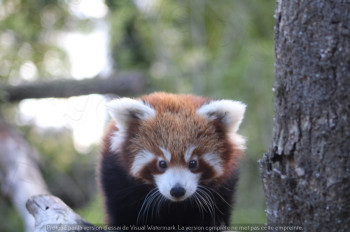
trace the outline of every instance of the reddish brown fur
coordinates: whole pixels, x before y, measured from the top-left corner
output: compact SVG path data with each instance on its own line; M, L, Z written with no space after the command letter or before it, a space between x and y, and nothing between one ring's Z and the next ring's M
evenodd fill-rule
M147 150L159 157L164 157L159 147L163 147L169 150L171 154L171 158L170 167L177 165L186 166L184 155L185 151L192 145L196 147L192 154L199 157L199 167L195 172L203 172L202 181L214 181L218 184L233 172L236 169L238 161L241 155L242 151L236 148L234 144L230 141L225 128L219 120L211 122L206 119L202 116L196 113L197 109L202 105L210 101L210 99L189 95L178 95L163 93L155 93L153 94L141 97L141 100L152 106L156 112L156 117L145 121L140 121L136 119L131 120L128 130L127 137L119 157L129 170L132 164L134 156L141 150ZM213 179L215 172L210 166L201 160L201 155L208 152L213 152L222 157L224 168L224 175ZM140 175L146 182L152 182L152 175L162 172L157 168L156 161L152 161L150 165L141 170ZM112 122L107 130L104 143L106 145L104 149L108 149L110 145L109 139L112 133L117 130L114 122Z

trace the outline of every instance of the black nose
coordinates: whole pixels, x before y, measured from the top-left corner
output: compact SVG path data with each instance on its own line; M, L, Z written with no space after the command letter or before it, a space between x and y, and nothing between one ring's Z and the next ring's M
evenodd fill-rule
M179 198L185 195L186 190L181 186L182 185L177 184L175 186L171 188L170 192L171 196L176 197L174 198Z

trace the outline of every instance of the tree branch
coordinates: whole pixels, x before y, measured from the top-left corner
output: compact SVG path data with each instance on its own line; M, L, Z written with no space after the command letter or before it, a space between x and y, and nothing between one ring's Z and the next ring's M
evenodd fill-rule
M103 228L97 227L88 222L78 215L61 200L55 196L49 195L38 195L30 198L27 202L26 206L29 212L34 216L35 220L35 228L34 232L45 232L49 231L53 232L58 231L77 231L104 232Z
M22 218L27 232L66 231L106 231L101 228L98 228L87 222L77 214L58 198L48 194L49 192L38 167L39 157L37 152L27 142L16 129L7 123L0 117L0 178L1 188L5 195L9 197ZM71 226L71 230L66 228L62 229L62 226Z
M26 231L33 231L34 227L34 221L32 216L28 212L25 207L26 202L31 196L39 194L48 193L47 187L42 177L37 164L39 158L38 154L27 142L20 134L20 133L0 118L0 180L4 194L8 195L16 209L20 213L25 225Z
M95 93L102 94L131 95L139 94L145 89L145 78L141 73L135 72L129 72L127 73L122 73L112 77L106 78L97 77L90 79L76 80L68 79L64 79L48 81L40 81L23 84L17 86L7 85L3 87L4 94L3 99L8 102L14 102L29 98L47 98L52 97L61 98L65 98L73 96L83 95Z

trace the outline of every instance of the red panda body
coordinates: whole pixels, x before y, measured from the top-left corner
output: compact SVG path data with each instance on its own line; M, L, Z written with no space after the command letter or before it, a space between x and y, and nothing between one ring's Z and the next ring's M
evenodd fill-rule
M178 95L162 93L155 93L138 99L122 98L111 101L107 107L113 119L105 134L99 171L101 187L105 197L105 204L108 216L108 224L123 226L140 225L211 226L228 225L232 211L233 197L238 176L237 166L244 148L244 139L236 133L243 117L245 105L237 101L225 100L215 100L189 95Z

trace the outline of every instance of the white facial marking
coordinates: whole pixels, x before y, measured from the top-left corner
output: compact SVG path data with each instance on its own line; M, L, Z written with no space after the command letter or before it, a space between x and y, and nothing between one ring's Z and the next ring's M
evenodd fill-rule
M136 177L138 176L138 174L141 170L144 167L150 162L157 157L152 153L146 150L142 150L142 151L138 153L135 157L131 167L131 174Z
M192 153L196 147L192 145L185 151L184 158L187 163L189 162L192 155Z
M193 173L189 170L186 168L169 168L162 174L155 175L155 181L158 188L161 194L167 198L173 201L181 201L186 199L191 196L196 192L200 175L200 174ZM170 193L171 189L176 185L179 185L183 187L186 191L183 197L179 198L174 198Z
M202 157L207 164L214 168L215 172L216 172L216 176L219 176L223 174L223 166L222 159L217 155L213 153L205 153Z
M163 153L163 154L165 157L167 162L170 162L171 160L171 155L170 151L162 147L160 147L160 149Z

